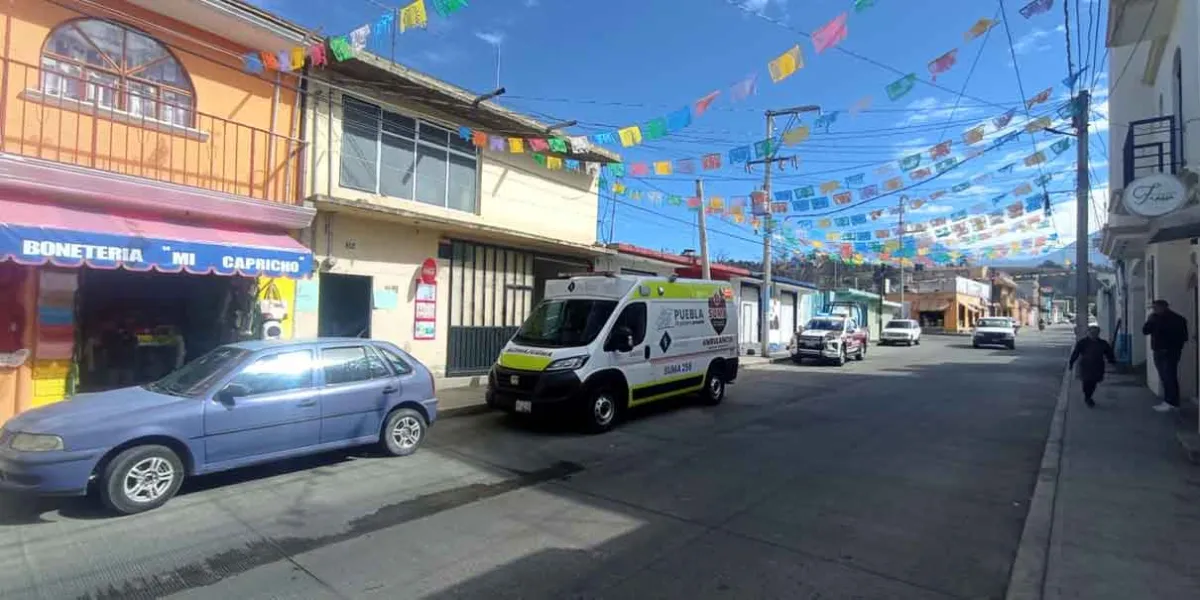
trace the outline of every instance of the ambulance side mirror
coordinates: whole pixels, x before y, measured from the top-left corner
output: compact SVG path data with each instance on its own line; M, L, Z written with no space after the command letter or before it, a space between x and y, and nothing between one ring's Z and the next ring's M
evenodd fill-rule
M625 325L616 325L612 331L605 346L605 350L610 352L614 351L619 352L629 352L633 350L633 333L631 328Z

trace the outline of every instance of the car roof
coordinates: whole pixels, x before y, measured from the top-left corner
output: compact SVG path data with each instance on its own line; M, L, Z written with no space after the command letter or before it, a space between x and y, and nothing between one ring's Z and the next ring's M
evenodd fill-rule
M347 344L371 344L376 345L387 343L379 340L351 337L324 337L320 338L294 339L290 340L250 340L228 344L227 346L246 350L254 352L262 350L293 347L338 345Z

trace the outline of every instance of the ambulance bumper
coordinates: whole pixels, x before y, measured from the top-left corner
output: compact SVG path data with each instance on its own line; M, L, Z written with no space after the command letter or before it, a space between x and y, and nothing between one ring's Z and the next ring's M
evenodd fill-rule
M525 371L507 368L496 365L489 374L489 382L486 398L488 406L494 409L510 412L540 414L571 406L573 401L578 399L583 384L574 371L559 371L543 372Z

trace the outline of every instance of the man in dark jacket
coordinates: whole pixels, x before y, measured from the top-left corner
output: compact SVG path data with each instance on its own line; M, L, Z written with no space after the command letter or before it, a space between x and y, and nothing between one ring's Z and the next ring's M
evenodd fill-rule
M1088 407L1095 407L1093 396L1096 388L1103 379L1106 359L1109 364L1115 364L1115 357L1111 345L1105 340L1100 338L1100 327L1091 325L1088 329L1088 335L1077 342L1069 360L1069 367L1073 368L1078 360L1080 365L1077 377L1081 380L1084 400Z
M1166 412L1178 409L1180 404L1180 391L1178 377L1178 367L1183 347L1188 339L1188 326L1185 318L1171 310L1167 301L1159 299L1153 302L1153 311L1143 327L1143 334L1150 336L1153 356L1157 373L1161 382L1163 393L1163 402L1153 407L1155 411Z

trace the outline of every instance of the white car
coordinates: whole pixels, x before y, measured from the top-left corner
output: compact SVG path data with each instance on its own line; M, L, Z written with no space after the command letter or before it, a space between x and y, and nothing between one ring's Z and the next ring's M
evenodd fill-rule
M1011 319L1004 317L987 317L978 320L972 334L974 348L979 348L983 346L1002 346L1010 349L1015 349L1015 341L1016 333L1014 325Z
M922 331L920 325L917 321L908 319L893 319L886 324L881 334L879 344L882 345L903 345L907 346L920 345Z

